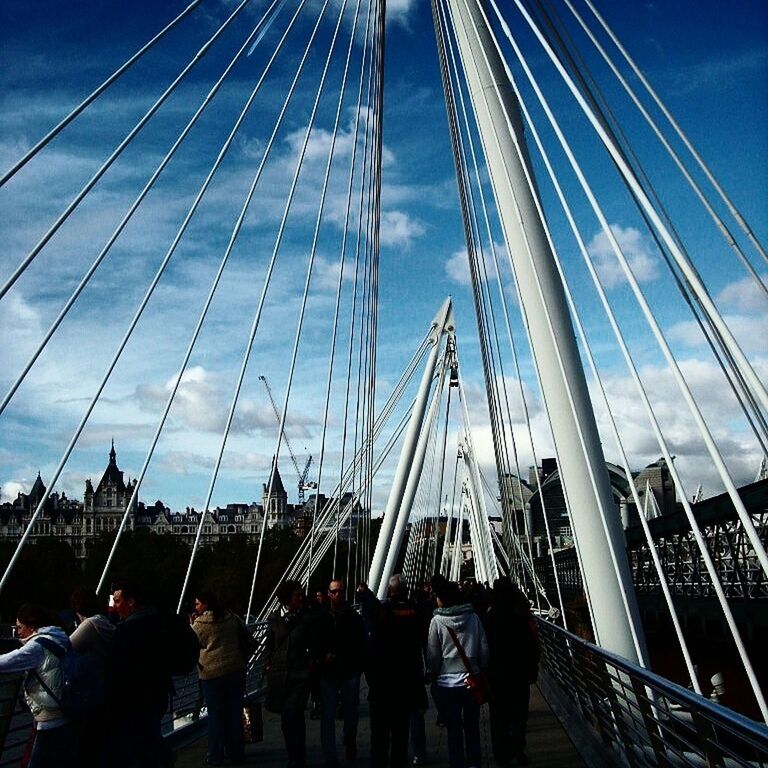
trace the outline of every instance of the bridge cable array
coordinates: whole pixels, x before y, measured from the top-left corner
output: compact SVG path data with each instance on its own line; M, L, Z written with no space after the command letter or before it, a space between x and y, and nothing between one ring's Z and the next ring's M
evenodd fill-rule
M766 554L751 518L744 507L715 442L699 410L688 385L652 311L646 301L628 262L546 100L526 59L495 2L491 4L501 27L515 53L598 219L605 234L676 379L685 400L754 549L754 554L765 573ZM690 505L686 492L584 240L578 229L557 177L517 84L494 37L495 45L619 345L640 394L661 449L678 490L690 526L761 711L767 716L765 701L719 579L719 577ZM702 284L696 285L696 276L687 285L695 284L694 293L718 342L723 342L725 363L718 357L718 361L727 375L725 365L738 359L737 367L727 376L734 390L735 397L754 411L751 414L744 408L746 419L752 428L761 447L765 444L756 425L764 420L758 401L764 406L760 381L751 391L745 388L756 383L737 353L734 355L727 332L721 333L723 328L722 318L714 318L711 302L704 301ZM577 306L568 288L568 283L560 261L556 262L582 343L582 348L589 362L598 392L601 394L636 508L643 510L607 395L578 313ZM685 270L687 258L676 234L677 253L671 243L672 237L649 208L651 202L638 187L626 164L616 155L619 152L604 133L601 136L609 152L613 150L612 159L622 173L634 199L643 206L644 219L656 226L663 245L669 248L680 267L686 274L686 279L692 276ZM640 520L694 690L701 691L654 542L641 510ZM451 40L450 27L455 28L456 20L451 18L445 3L435 11L435 23L441 56L445 62L444 47L449 47L454 61L459 57L453 53L457 43L445 46L444 40ZM478 259L475 253L482 250L471 243L476 238L476 228L468 225L471 214L464 212L473 289L476 296L482 291L486 279L471 267ZM447 64L443 63L446 97L453 136L459 135L455 127L460 123L452 92L456 90L461 94L461 81L454 63L453 81L459 85L454 87L446 77ZM463 206L471 204L471 195L462 192L462 174L470 174L462 137L454 139L454 153L457 159L457 172ZM557 58L550 47L547 51L577 100L580 95L564 70L563 57ZM524 8L518 7L543 46L548 46L541 27L537 27ZM472 148L471 130L465 119L463 129L467 137L466 142ZM475 184L482 195L483 182L475 170ZM479 318L478 327L482 339L483 335L490 339L492 334L485 331ZM487 236L489 247L495 251L494 240L489 227ZM594 127L600 133L598 120L588 113ZM748 271L753 279L760 280L753 268ZM489 407L493 411L493 395L488 393ZM477 4L478 14L485 16L482 5ZM583 101L579 103L586 112L590 109ZM739 248L737 254L744 263L743 252ZM551 235L547 234L553 250L556 253ZM552 551L551 539L548 532L550 554ZM585 590L589 599L589 587L585 584ZM487 214L487 206L483 203L482 210ZM527 181L535 189L532 178ZM508 126L509 133L514 136L511 126ZM499 300L504 303L503 291ZM541 10L541 3L533 4ZM490 29L490 21L484 18Z
M437 571L454 580L461 576L463 551L470 548L476 579L490 582L506 571L532 595L538 609L568 627L554 531L546 481L536 469L532 486L543 521L544 558L534 553L533 521L524 498L521 465L528 455L537 469L554 429L511 243L500 244L501 213L488 166L489 140L480 128L476 101L515 99L547 180L547 199L538 196L533 164L507 113L493 127L493 146L511 136L557 269L605 431L611 435L692 688L703 691L662 561L668 542L656 542L648 522L650 489L638 487L631 469L631 443L622 433L589 313L599 305L677 492L689 529L763 718L768 719L768 705L674 455L675 439L666 434L626 332L627 312L611 296L577 210L585 201L666 367L747 538L757 580L768 578L768 555L712 428L646 290L599 197L567 122L558 117L523 39L524 29L548 60L608 161L717 364L760 454L768 448L768 391L715 302L681 230L599 82L551 0L516 1L503 12L495 0L431 0L463 226L496 478L491 484L481 470L481 443L471 422L450 305L421 342L383 407L377 402L383 143L385 9L381 0L272 1L253 26L243 0L202 43L36 240L0 286L0 301L9 299L25 285L37 257L52 250L60 233L72 228L84 203L205 61L241 23L249 26L232 55L153 169L17 373L0 403L5 419L32 385L29 376L58 339L73 308L83 306L105 266L188 146L238 74L249 68L240 106L170 240L113 352L0 579L2 593L38 521L124 359L184 253L259 112L258 161L244 196L230 195L239 206L180 360L164 392L164 403L98 582L98 592L106 587L120 545L196 359L240 250L248 249L258 300L248 303L249 331L238 338L239 363L225 417L216 427L218 442L178 601L180 611L188 595L234 437L255 359L268 359L268 332L284 325L283 392L245 614L264 618L276 605L275 590L260 604L265 539L277 485L278 464L307 350L322 348L319 450L317 488L307 513L311 524L283 575L307 585L328 556L333 576L351 585L366 579L379 594L398 564L413 587ZM754 232L591 0L584 0L594 19L666 119L719 200L697 178L594 29L572 0L562 2L680 173L762 300L768 291L749 250L768 260ZM45 149L77 127L77 118L146 57L199 6L193 1L33 145L0 179L0 188L11 188ZM648 663L642 632L633 617L634 596L625 571L623 545L611 534L611 507L599 516L638 658ZM375 482L398 443L403 445L379 540L371 552ZM508 80L479 95L469 92L468 66L491 68L497 56ZM526 380L527 347L550 434L537 439L536 404ZM301 279L290 320L277 320L286 273ZM317 299L324 252L335 255L332 300ZM577 417L579 395L567 385L567 363L555 344L567 407ZM587 303L568 253L575 247L591 294ZM477 61L465 41L486 36L492 44ZM572 176L556 169L555 154L546 147L545 125ZM501 511L501 536L489 522L488 500ZM535 289L545 307L545 277L534 269ZM586 455L590 440L577 421L576 443ZM424 371L416 398L405 396L422 364ZM589 465L588 481L599 498L600 472ZM525 237L522 247L535 264L534 244ZM308 245L295 245L301 230L312 231ZM584 578L585 597L594 619L594 599ZM563 480L564 505L572 520L573 507ZM278 193L272 191L277 174L289 183ZM544 324L554 340L557 326L548 314ZM452 389L458 389L460 415L452 407ZM553 589L538 568L551 568ZM526 26L510 24L514 8ZM524 76L518 84L507 58ZM717 211L723 204L737 228ZM522 222L520 206L506 214ZM581 198L568 191L575 179ZM583 557L573 525L577 558ZM319 78L309 71L320 61Z

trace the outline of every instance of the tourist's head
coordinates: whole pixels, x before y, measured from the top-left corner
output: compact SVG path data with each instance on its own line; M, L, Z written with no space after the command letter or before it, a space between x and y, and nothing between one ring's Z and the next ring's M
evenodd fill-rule
M211 591L207 590L201 590L196 593L194 604L194 609L196 614L201 614L206 611L210 611L214 617L218 617L222 612L222 607L217 595Z
M123 620L129 617L146 604L146 597L143 589L135 582L127 580L118 580L113 583L113 603L114 609L120 619Z
M335 579L330 582L328 592L331 609L337 609L341 607L345 604L345 589L343 580L339 579Z
M87 618L104 612L104 607L100 599L94 590L86 587L78 587L73 592L70 598L70 602L72 609L81 621Z
M433 589L439 607L451 607L457 605L461 600L462 595L457 582L445 581L436 586L433 583Z
M298 610L302 608L304 603L304 595L302 587L299 582L290 579L282 582L278 589L277 594L278 601L289 610Z
M34 634L42 627L56 624L56 618L51 610L38 604L30 603L25 603L17 609L15 628L17 636L22 640L27 638Z
M407 588L400 574L394 574L388 581L388 587L387 594L390 599L402 599L407 597Z

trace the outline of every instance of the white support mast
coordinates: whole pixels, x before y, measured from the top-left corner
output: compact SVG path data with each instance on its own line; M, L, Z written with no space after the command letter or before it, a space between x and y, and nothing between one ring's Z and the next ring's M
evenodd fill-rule
M382 576L389 548L394 545L392 538L399 515L406 486L411 470L419 436L422 426L442 340L445 333L453 328L453 318L452 303L450 297L445 301L432 323L429 338L432 349L425 367L416 400L413 409L385 510L382 524L371 563L368 582L371 589L377 591L382 581Z
M612 497L605 462L564 292L536 205L533 168L528 157L519 107L483 16L474 0L448 0L461 58L509 254L512 261L554 439L560 474L571 512L571 520L585 580L589 585L596 638L600 645L631 660L643 663L644 643L624 543L620 517ZM618 575L609 554L612 548L618 565ZM639 638L639 650L633 637Z

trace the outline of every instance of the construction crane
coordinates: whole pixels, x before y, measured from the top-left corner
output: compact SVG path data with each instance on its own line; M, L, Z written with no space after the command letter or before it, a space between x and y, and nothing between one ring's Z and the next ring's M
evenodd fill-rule
M313 482L307 480L309 472L313 459L312 455L309 455L305 465L303 471L299 470L299 465L287 435L283 426L282 437L285 441L287 448L298 478L298 498L299 504L303 506L305 502L305 489L317 489L317 483ZM264 384L273 410L279 426L281 420L279 412L270 387L265 376L261 375L258 377Z

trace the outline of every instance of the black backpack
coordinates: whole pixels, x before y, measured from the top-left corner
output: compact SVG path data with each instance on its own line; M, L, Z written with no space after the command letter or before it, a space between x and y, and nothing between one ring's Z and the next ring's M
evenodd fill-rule
M105 688L103 662L97 654L91 652L81 653L74 651L68 642L66 649L53 640L38 634L33 640L53 654L60 661L62 678L62 689L58 692L53 692L36 672L32 673L46 692L57 702L63 714L76 722L87 721L102 709L105 701Z
M186 617L174 614L165 617L165 626L164 630L165 640L164 644L166 669L169 674L174 677L189 675L199 665L199 656L201 647L197 636L191 627Z

